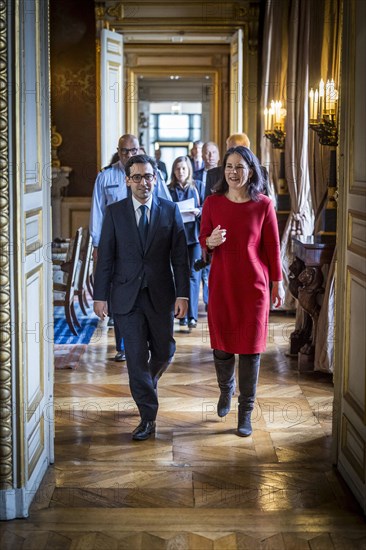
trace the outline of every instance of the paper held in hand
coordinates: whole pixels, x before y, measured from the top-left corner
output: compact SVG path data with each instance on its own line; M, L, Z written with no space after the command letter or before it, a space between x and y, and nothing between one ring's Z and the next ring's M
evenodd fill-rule
M185 223L195 221L196 217L194 213L193 212L195 209L194 198L191 198L186 200L177 203L183 219L184 224Z

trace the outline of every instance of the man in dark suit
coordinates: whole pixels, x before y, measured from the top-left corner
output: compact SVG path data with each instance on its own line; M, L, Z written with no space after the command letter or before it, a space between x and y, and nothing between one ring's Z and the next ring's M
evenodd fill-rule
M158 168L162 174L166 182L167 182L168 178L168 174L166 165L161 159L161 150L160 148L155 150L155 158L157 165Z
M224 172L222 165L209 169L206 177L205 198L212 194L214 185L223 178ZM250 141L248 137L245 133L240 133L238 134L233 134L228 137L226 141L226 148L227 150L233 147L240 146L244 146L250 148Z
M203 143L201 140L197 140L193 142L193 146L190 152L189 158L191 162L192 166L192 169L193 173L196 172L201 169L204 168L204 162L202 156L202 151Z
M217 166L220 159L220 155L218 146L215 142L209 141L205 142L202 148L202 156L204 163L204 167L197 171L193 173L193 178L197 181L201 181L203 188L205 188L207 175L208 171Z
M154 160L146 155L135 155L125 164L126 180L132 195L107 207L99 246L98 259L94 285L94 311L102 320L107 314L107 299L111 280L112 284L112 304L115 321L119 326L124 337L131 393L140 412L141 422L131 435L134 440L146 440L155 430L155 421L158 409L157 382L172 360L175 350L173 331L174 316L182 319L187 315L189 290L189 267L187 246L183 222L177 204L152 195L157 178L157 168Z

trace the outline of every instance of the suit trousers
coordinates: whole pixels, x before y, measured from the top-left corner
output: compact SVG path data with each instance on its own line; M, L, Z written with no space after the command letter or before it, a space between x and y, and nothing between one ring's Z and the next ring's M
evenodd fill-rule
M122 335L119 328L117 324L114 324L114 331L116 346L116 351L119 352L123 352L124 350L124 344ZM110 319L114 319L111 300L111 294L112 292L110 291L107 302L108 308L108 312ZM111 291L112 289L112 284L111 286Z
M145 421L154 421L157 415L158 407L157 384L160 377L168 367L174 355L176 346L173 336L174 310L163 312L157 312L154 308L150 298L148 287L140 290L133 309L128 314L114 314L115 323L117 323L124 338L125 349L131 394L139 410L141 419Z

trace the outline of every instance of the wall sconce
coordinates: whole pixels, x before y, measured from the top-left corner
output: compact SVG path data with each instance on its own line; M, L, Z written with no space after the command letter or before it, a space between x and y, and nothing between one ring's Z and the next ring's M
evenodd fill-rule
M336 148L338 144L337 114L338 100L338 91L336 90L334 80L328 80L325 86L322 78L318 87L315 91L311 88L309 95L309 127L317 133L321 145L330 147L328 185L326 206L322 213L322 227L319 233L322 234L335 235L337 223L337 199L338 195L337 186L337 167Z
M337 147L338 143L337 116L338 96L338 92L335 88L334 80L328 80L325 86L322 78L319 84L319 90L310 89L309 98L309 127L318 134L320 145Z
M285 127L286 109L284 109L281 101L276 101L272 100L269 108L264 108L264 135L272 144L273 149L280 149L279 162L279 170L277 186L277 206L279 210L285 213L288 213L290 208L290 198L288 194L288 188L285 176L285 136L286 138Z
M265 137L271 141L273 148L278 149L284 149L285 145L285 124L286 110L282 106L282 102L272 100L269 108L264 108L265 132Z

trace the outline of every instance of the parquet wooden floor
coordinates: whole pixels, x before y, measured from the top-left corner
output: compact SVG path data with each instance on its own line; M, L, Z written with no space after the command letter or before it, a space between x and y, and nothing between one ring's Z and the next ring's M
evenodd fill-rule
M198 328L190 332L176 330L177 352L173 363L160 382L159 391L160 406L156 437L144 442L131 442L131 432L138 423L138 414L129 392L126 365L107 359L114 356L112 329L100 328L94 337L76 370L58 370L55 374L56 462L50 468L33 502L29 519L11 521L2 525L1 549L100 550L156 550L317 549L366 549L366 522L350 493L332 465L332 411L333 389L331 377L322 373L299 374L294 360L286 356L289 335L293 329L293 317L278 314L271 316L268 347L263 357L253 425L255 430L250 438L236 437L236 398L228 416L222 420L216 416L217 387L209 343L205 314L201 313Z

